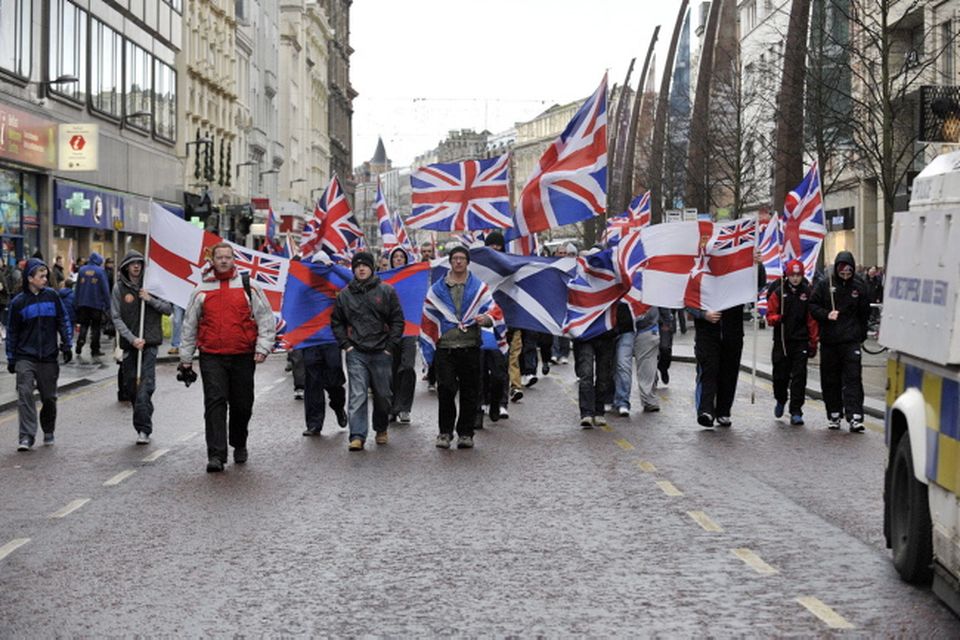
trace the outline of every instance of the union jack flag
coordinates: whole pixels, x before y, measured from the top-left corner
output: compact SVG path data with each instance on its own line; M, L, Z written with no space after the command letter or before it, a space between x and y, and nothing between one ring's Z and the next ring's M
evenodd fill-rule
M511 238L509 232L505 236L507 244L505 248L506 252L517 255L534 256L539 255L540 249L538 238L536 234L518 236Z
M375 201L375 209L378 222L382 248L387 252L399 244L393 221L393 217L388 207L382 190L382 186L378 177L377 188L377 193Z
M418 253L412 243L406 229L399 212L395 211L392 215L393 229L397 239L397 243L411 253Z
M551 228L573 223L602 214L606 207L607 145L606 106L607 78L605 74L597 90L582 105L562 133L541 156L539 164L523 189L515 218L515 235L528 235Z
M650 190L643 194L636 196L631 202L626 213L609 219L605 232L605 237L601 240L608 246L612 246L618 243L626 230L646 227L651 225Z
M509 227L513 223L510 216L508 179L509 153L495 158L449 163L432 164L421 168L411 174L411 195L412 211L406 222L409 227L447 231Z
M723 255L736 252L746 245L754 246L756 242L756 219L748 218L729 225L717 225L718 230L707 252L714 256Z
M577 273L568 285L568 309L564 331L574 338L589 339L613 328L616 324L616 304L624 294L630 290L630 283L624 280L618 270L612 249L606 249L600 252L577 258Z
M241 273L246 272L250 274L250 280L269 287L280 287L280 281L283 271L284 259L277 256L268 256L261 253L243 249L234 243L235 266Z
M766 281L771 282L782 276L782 258L781 254L782 244L782 232L779 215L775 213L767 223L761 228L757 246L766 274Z
M348 201L337 176L334 176L316 204L312 227L308 235L306 229L301 240L301 253L305 257L315 254L321 250L333 259L346 259L363 245L363 233L353 215Z
M806 276L812 279L821 247L826 233L824 208L818 164L814 162L804 179L785 199L783 217L783 262L796 259L804 263Z

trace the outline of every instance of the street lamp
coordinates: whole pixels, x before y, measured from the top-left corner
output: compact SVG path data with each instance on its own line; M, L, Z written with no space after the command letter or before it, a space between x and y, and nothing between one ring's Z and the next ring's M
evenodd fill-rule
M296 183L308 182L307 181L307 179L303 178L296 178L298 179L291 180L289 184L289 185L292 189L292 186Z
M316 192L321 191L321 192L327 187L318 187L310 190L310 199L313 200L313 194Z
M258 189L260 191L262 191L262 176L270 174L278 174L280 169L274 168L263 171L259 172Z
M239 178L240 172L240 168L245 166L260 165L260 161L246 161L238 164L236 166L237 177Z
M79 78L70 74L63 74L52 80L45 80L38 83L41 86L49 87L51 85L69 84L79 82Z
M145 111L138 111L124 115L121 120L121 126L125 124L129 125L131 124L136 127L143 129L143 126L130 121L136 119L143 118L147 118L152 121L155 115L151 112Z

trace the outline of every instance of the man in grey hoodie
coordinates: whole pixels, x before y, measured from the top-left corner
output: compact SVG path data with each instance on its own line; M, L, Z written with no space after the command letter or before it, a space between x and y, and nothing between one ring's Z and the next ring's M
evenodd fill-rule
M172 314L173 308L172 303L153 296L142 287L144 263L144 256L136 251L129 251L121 263L112 293L111 306L111 317L118 334L123 354L120 375L122 397L133 398L133 425L138 435L136 443L140 445L149 444L152 431L152 395L155 389L155 367L158 348L163 339L162 316ZM138 386L137 367L138 352L143 354ZM144 315L141 334L141 311Z

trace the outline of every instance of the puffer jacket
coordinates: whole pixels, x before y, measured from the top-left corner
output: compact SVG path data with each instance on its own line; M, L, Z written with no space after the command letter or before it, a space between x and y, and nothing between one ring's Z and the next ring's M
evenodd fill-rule
M831 277L822 279L814 289L810 302L810 312L820 325L820 343L827 345L854 342L861 342L866 339L868 322L870 314L869 298L866 285L856 274L848 280L841 279L838 272L840 265L845 264L855 267L854 257L849 251L842 251L837 255ZM833 308L840 312L835 322L828 319L828 315Z
M819 325L809 312L809 302L812 291L805 278L796 287L784 278L771 283L768 292L768 302L767 323L774 327L774 343L781 344L783 334L788 342L803 342L813 347L818 345Z
M56 362L60 350L67 350L71 348L73 330L58 293L50 288L44 288L35 294L28 288L15 296L10 305L5 344L8 362L13 363L19 360L43 362Z
M141 302L139 294L144 276L142 270L139 282L132 282L129 276L129 266L136 261L143 262L145 257L137 251L130 250L121 262L116 283L113 289L111 308L112 321L120 337L120 345L124 350L131 349L139 331ZM148 346L158 346L163 342L162 316L172 314L174 308L170 302L151 296L150 300L143 303L144 313L143 338Z
M111 302L111 293L107 275L103 267L103 259L98 253L94 252L90 255L88 263L79 269L75 289L75 307L97 309L105 312L109 311Z
M393 349L400 343L404 328L404 317L398 296L392 286L381 281L379 277L375 275L363 281L354 278L337 296L331 320L331 327L341 349L353 347L359 351L368 353Z

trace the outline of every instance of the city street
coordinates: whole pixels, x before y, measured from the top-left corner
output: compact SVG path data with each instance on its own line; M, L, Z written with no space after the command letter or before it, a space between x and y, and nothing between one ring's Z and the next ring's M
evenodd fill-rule
M773 419L770 386L758 381L758 404L750 405L749 375L742 373L732 429L703 430L693 423L693 365L676 363L659 413L610 418L608 429L579 429L573 364L557 367L512 406L509 420L486 424L474 450L435 449L436 399L420 381L411 426L391 426L390 443L353 454L329 410L322 438L303 438L303 404L295 400L282 357L273 356L259 370L247 465L205 474L201 388L176 384L174 364L158 365L154 442L136 447L129 408L116 402L112 378L61 394L56 446L16 453L16 409L0 414L0 637L102 636L439 636L684 636L828 635L845 628L867 637L956 637L959 621L927 590L904 584L894 570L882 535L882 485L885 451L881 424L872 418L865 434L827 431L820 402L808 401L804 428Z

